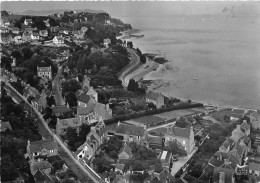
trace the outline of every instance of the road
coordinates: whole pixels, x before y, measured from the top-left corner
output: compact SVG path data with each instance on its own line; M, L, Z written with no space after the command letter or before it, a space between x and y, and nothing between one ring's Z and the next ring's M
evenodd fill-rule
M55 97L54 95L55 99L56 105L57 106L65 105L65 102L63 97L62 96L62 90L60 90L60 76L63 70L63 66L60 66L58 72L52 82L52 92L55 93Z
M52 132L48 126L40 113L32 108L32 107L23 96L19 93L11 86L6 83L6 87L11 90L12 90L11 95L13 95L12 97L16 99L16 101L18 97L20 100L25 102L25 110L27 110L31 116L35 118L36 119L35 121L39 129L39 133L42 135L43 139L50 139L52 138L56 140L58 144L59 148L59 155L60 155L62 159L64 159L69 168L77 175L80 182L85 183L89 183L93 182L98 183L104 182L101 178L90 169L90 167L85 167L75 159L71 152L68 148L57 135Z
M128 78L127 75L132 72L133 72L133 70L137 68L140 63L140 59L135 50L130 48L127 48L127 50L131 55L131 60L129 64L127 65L123 71L119 76L119 80L121 80L124 87L127 87L128 85L128 83L131 78Z

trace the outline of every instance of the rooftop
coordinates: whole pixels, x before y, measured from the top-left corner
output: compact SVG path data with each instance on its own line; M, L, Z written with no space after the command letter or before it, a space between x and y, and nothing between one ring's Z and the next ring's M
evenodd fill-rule
M34 171L47 169L52 167L50 163L47 161L39 161L41 162L36 162L33 164L32 165L32 170L34 170Z
M52 107L53 114L59 114L57 113L61 114L64 113L69 112L72 110L66 106L54 106L56 107Z
M52 139L48 140L46 140L31 142L27 142L31 144L29 144L30 153L39 152L43 150L43 149L48 150L58 149L57 143Z
M145 128L143 126L131 125L123 123L120 123L119 121L116 131L116 133L127 134L125 135L141 136L141 137L143 136L145 132Z
M190 128L185 128L175 127L175 125L172 129L175 136L189 138L190 136Z
M38 67L37 65L37 72L51 72L51 66L47 67Z

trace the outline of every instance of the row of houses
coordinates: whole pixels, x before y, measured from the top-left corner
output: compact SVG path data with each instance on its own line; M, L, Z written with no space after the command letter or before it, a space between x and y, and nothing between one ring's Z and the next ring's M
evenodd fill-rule
M247 162L248 158L247 157L249 152L251 152L251 140L249 136L250 134L250 126L245 119L242 124L237 126L232 132L231 136L227 138L219 148L219 149L211 158L208 162L208 164L199 179L199 182L203 183L212 181L214 182L235 183L235 175L249 175L249 177L255 177L255 174L259 176L260 171L253 168L252 164Z

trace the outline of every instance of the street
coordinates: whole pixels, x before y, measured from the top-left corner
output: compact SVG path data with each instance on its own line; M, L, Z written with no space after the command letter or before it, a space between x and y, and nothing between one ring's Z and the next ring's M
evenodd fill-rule
M60 66L58 72L52 82L52 90L55 95L54 97L55 97L56 106L66 105L65 104L65 102L63 97L62 96L62 90L58 89L60 88L60 76L63 70L63 66Z
M133 49L127 48L127 50L131 55L131 59L130 63L126 66L126 68L119 76L119 80L121 80L124 87L127 87L128 85L128 83L131 78L128 78L127 75L136 67L140 64L140 59L139 57Z
M39 129L39 133L42 135L43 139L48 139L53 138L57 141L59 148L59 155L60 155L62 159L64 159L69 168L77 175L80 182L85 183L94 182L99 183L104 181L96 174L93 171L88 168L90 167L85 167L76 160L69 149L68 149L57 135L53 133L45 122L41 114L37 111L31 107L31 106L23 96L19 93L11 86L7 84L6 85L7 88L12 90L11 95L17 95L15 96L11 96L14 98L18 98L17 97L25 101L25 108L31 116L37 119L36 123Z

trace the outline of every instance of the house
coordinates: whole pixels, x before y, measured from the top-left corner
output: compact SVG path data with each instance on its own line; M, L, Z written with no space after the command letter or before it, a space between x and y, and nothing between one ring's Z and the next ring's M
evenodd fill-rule
M97 100L98 102L98 93L92 88L94 87L90 87L90 88L87 92L86 94L94 98L96 102Z
M0 132L6 132L4 131L8 130L12 131L12 128L9 122L8 121L4 122L3 123L1 119L0 122L0 126L1 124L0 128Z
M163 167L167 170L169 170L170 164L172 160L172 153L171 153L167 151L162 151L159 157L159 158L162 163Z
M90 159L94 154L95 153L93 149L89 144L87 141L86 142L79 147L78 147L76 152L74 153L77 154L77 158L78 160L84 158L88 159L86 160L90 160Z
M60 36L55 36L52 41L53 41L53 44L58 45L64 44L64 38Z
M30 142L28 139L27 150L27 154L31 160L35 159L38 156L53 156L58 154L58 147L56 142L52 139L48 140L45 140L33 142Z
M36 96L34 100L32 100L32 105L34 108L36 110L40 112L47 107L47 102L46 98L47 96L44 89L43 91L42 89L42 93L41 94Z
M4 44L8 44L13 43L13 36L11 34L7 34L3 35L2 33L1 38L1 42Z
M105 38L103 43L106 48L108 48L111 43L111 41L108 37L106 40Z
M94 116L95 114L96 118L98 117L102 117L103 120L106 120L112 118L112 109L109 108L109 104L105 104L97 103L95 105L94 112Z
M24 22L25 25L31 25L32 23L32 19L25 19Z
M219 148L219 152L227 153L233 148L235 144L234 140L230 139L232 138L227 138L221 145Z
M213 183L221 183L219 182L228 183L235 183L234 172L235 171L227 168L222 168L216 167L215 169L214 167L213 179Z
M45 77L51 80L52 80L52 70L51 66L47 67L38 67L37 65L37 76L40 77Z
M47 157L47 161L53 166L54 166L56 165L55 170L56 168L56 172L63 172L67 170L68 168L65 162L59 155L57 155L53 156Z
M142 126L129 124L118 122L115 133L115 135L122 139L123 141L128 142L134 141L135 142L138 144L145 145L146 147L147 143L147 130L145 126Z
M66 132L67 128L72 127L70 128L75 128L77 132L78 133L79 133L81 125L82 125L82 121L80 121L79 117L74 117L76 118L60 119L58 117L56 127L56 132L58 135L62 134Z
M25 26L23 29L23 33L28 33L32 34L34 29L31 27Z
M77 97L78 103L78 107L84 107L82 108L90 106L96 103L95 99L91 97L90 96L83 93L81 95L80 93Z
M260 110L257 110L257 112L254 112L250 114L250 122L252 126L253 129L260 129Z
M102 119L100 118L99 122L93 127L91 127L91 129L90 133L87 134L85 143L78 148L76 152L78 160L82 158L86 158L88 160L91 158L103 142L106 137L106 126Z
M256 135L256 139L255 140L254 145L256 148L256 152L259 153L260 153L260 135Z
M162 148L163 150L164 144L164 138L159 136L149 136L148 134L148 147L155 150L159 152L161 152Z
M246 134L241 130L241 126L239 125L237 125L236 130L235 128L232 132L232 136L230 138L236 143L238 143Z
M24 32L22 36L23 43L24 42L30 42L32 40L31 37L31 33Z
M50 26L49 19L43 21L48 28Z
M43 37L48 37L48 31L46 30L40 30L39 33L40 36Z
M9 33L9 29L8 29L4 27L0 27L0 33Z
M231 121L234 121L244 117L245 113L245 110L241 109L233 109L232 108L230 117Z
M40 39L39 34L38 32L33 31L33 33L31 34L31 38L34 42L34 40L39 40Z
M35 174L33 175L35 182L40 183L51 183L54 181L45 173L43 172L45 171L37 170Z
M20 44L24 42L24 39L23 41L22 36L18 35L14 37L13 40L15 44Z
M132 158L132 152L131 154L132 150L131 147L126 143L124 143L124 144L118 155L118 158L117 163L120 164L124 164Z
M183 146L185 151L186 151L188 155L193 151L195 146L194 135L193 126L191 126L188 128L182 128L174 126L168 125L167 127L167 131L165 135L165 146L167 146L171 140L176 140Z
M71 112L72 110L66 106L54 106L56 107L52 107L52 114L58 117L65 113Z
M30 163L30 166L31 174L34 175L38 172L36 171L40 171L45 174L48 175L50 174L52 168L51 164L47 161L43 161L45 160L37 162Z
M20 29L18 27L14 27L13 29L12 27L12 33L15 34L19 34L20 33Z
M159 172L153 172L151 176L151 180L150 183L157 182L166 183L175 182L175 180L173 176L167 171L169 170L164 169L163 171Z
M150 91L146 94L146 102L149 103L153 103L157 108L161 108L164 104L164 98L162 94L161 96L161 94Z

